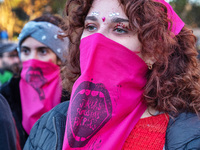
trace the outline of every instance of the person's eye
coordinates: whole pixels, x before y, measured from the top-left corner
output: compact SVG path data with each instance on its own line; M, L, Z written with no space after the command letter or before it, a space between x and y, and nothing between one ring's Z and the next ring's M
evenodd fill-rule
M30 53L30 49L24 48L22 48L21 51L21 53L25 55L29 55Z
M127 29L126 29L119 27L115 27L114 30L114 32L121 34L123 34L128 33Z
M42 55L46 55L48 53L48 49L44 48L40 48L42 49L39 49L39 53Z
M85 27L86 30L90 32L92 32L96 30L98 28L93 24L87 24Z
M123 23L118 23L114 28L114 30L112 30L118 34L127 34L130 30L129 26Z

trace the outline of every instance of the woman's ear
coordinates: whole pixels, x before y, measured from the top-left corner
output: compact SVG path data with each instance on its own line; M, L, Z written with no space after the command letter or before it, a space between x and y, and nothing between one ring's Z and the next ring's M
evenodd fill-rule
M157 61L156 60L153 56L151 57L150 57L146 59L145 58L145 63L146 63L149 69L149 70L153 70L152 69L153 64Z
M61 66L62 63L60 59L58 57L57 61L57 65L60 66Z

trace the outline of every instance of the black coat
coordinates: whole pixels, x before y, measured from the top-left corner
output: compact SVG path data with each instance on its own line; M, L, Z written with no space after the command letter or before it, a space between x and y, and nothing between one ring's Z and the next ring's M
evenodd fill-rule
M12 114L9 106L7 102L4 97L0 94L0 150L14 150L18 149L16 147L17 143L16 145L17 140L15 126Z
M69 102L65 102L58 105L50 111L44 114L36 123L33 127L31 131L30 135L25 145L24 150L62 150L63 141L64 137L66 121L67 112L69 104ZM197 116L196 114L190 113L181 113L177 118L171 119L169 121L166 133L165 150L200 150L200 120Z
M18 78L12 77L10 81L2 85L0 89L0 93L5 97L9 104L12 111L13 116L15 120L17 128L19 133L20 139L20 144L23 149L23 147L28 137L28 135L24 129L22 125L22 113L21 102L20 93L19 84L20 78ZM63 95L61 99L61 102L65 101L70 99L70 96L68 92L64 92L63 90Z

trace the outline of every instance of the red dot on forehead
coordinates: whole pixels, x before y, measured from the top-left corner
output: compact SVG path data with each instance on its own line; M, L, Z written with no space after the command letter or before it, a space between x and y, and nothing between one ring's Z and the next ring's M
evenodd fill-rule
M102 21L104 22L106 18L104 17L102 17Z

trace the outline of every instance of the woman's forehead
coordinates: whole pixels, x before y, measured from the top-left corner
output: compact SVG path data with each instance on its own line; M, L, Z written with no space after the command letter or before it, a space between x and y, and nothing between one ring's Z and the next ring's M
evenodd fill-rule
M94 15L102 17L104 16L105 17L112 17L118 15L116 16L126 17L125 13L118 1L119 0L94 0L94 1L91 8L90 9L88 15Z

